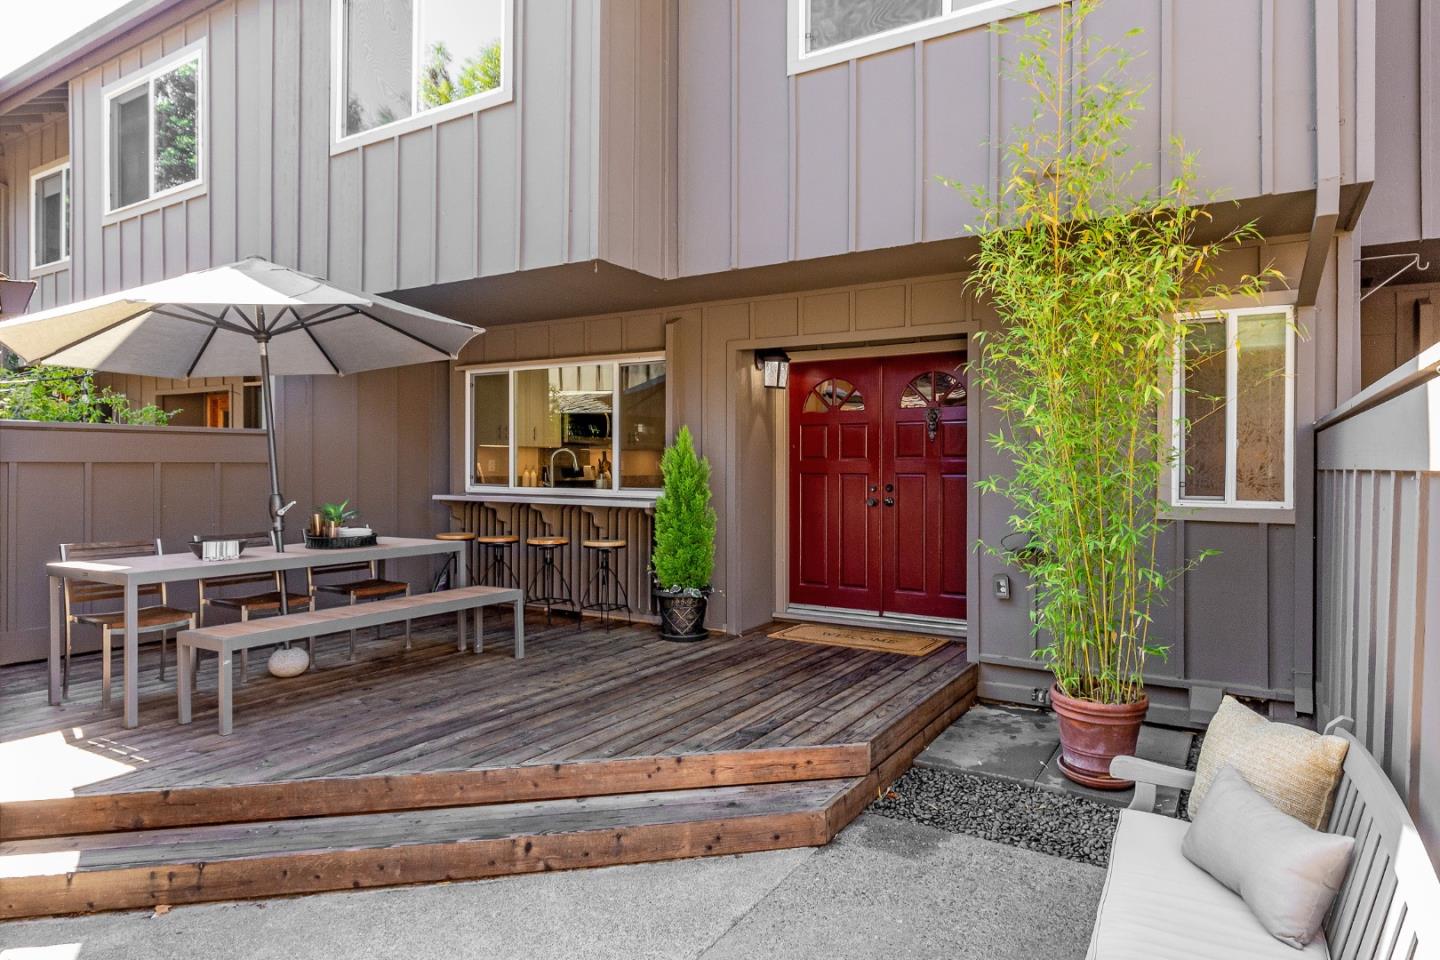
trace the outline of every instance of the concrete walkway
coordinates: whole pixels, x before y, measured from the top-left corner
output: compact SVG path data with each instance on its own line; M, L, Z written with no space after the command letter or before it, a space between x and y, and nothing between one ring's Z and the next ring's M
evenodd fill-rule
M1083 960L1103 879L1099 868L887 818L865 814L828 847L450 884L175 908L164 915L121 913L0 924L0 960L108 960L112 958L239 960L404 957L408 960L594 958L796 958L888 960L945 958Z

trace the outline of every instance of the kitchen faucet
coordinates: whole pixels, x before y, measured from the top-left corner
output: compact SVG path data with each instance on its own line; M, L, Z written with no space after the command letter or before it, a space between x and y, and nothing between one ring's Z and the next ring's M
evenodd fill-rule
M549 476L549 486L555 487L557 476L555 466L555 460L558 455L562 453L568 454L571 458L573 470L579 471L580 467L578 462L578 458L574 452L568 448L563 447L553 451L550 457Z

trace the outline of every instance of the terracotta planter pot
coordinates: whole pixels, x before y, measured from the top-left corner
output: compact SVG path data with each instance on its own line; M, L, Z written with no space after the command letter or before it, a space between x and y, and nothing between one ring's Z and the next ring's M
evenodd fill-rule
M1148 710L1148 696L1133 704L1106 704L1071 698L1052 684L1050 697L1058 722L1062 754L1060 764L1062 771L1068 779L1088 787L1105 790L1120 790L1132 787L1134 782L1115 779L1109 775L1110 761L1117 756L1134 754L1141 726Z

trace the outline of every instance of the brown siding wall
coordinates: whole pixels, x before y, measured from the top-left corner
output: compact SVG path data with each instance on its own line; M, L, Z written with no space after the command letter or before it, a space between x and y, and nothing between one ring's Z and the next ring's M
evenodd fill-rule
M1418 354L1422 350L1440 341L1440 284L1386 285L1370 293L1360 306L1360 318L1362 338L1362 384L1368 386Z

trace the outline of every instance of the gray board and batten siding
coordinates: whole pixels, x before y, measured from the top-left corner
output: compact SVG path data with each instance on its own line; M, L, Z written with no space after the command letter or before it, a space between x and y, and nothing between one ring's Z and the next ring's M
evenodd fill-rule
M679 4L679 275L688 276L954 238L976 219L965 195L936 180L997 184L1002 174L1000 145L1013 127L1028 120L1031 108L1024 88L1001 75L1002 64L1019 54L1019 39L977 27L795 75L787 75L785 3L780 0L696 0ZM1169 138L1182 135L1187 150L1197 153L1202 188L1230 201L1262 196L1293 197L1264 211L1287 225L1271 235L1308 230L1311 204L1302 194L1315 189L1321 168L1316 129L1317 85L1327 83L1338 115L1335 167L1347 203L1370 177L1373 148L1366 84L1355 68L1356 51L1373 50L1374 8L1367 0L1322 0L1316 3L1276 0L1108 0L1090 23L1097 36L1119 40L1140 54L1131 72L1149 87L1131 137L1132 157L1152 164L1145 187L1173 174ZM1317 18L1329 18L1335 29L1318 31L1339 47L1339 63L1316 52ZM1144 31L1136 38L1122 37L1133 26Z
M1362 232L1366 246L1440 239L1440 7L1431 0L1380 0L1376 29L1376 48L1384 53L1376 58L1375 138L1385 146L1375 157L1375 185L1367 202Z
M64 159L69 154L69 128L63 116L0 141L0 180L6 187L9 200L8 209L0 211L0 229L4 234L0 247L8 258L8 263L0 263L0 271L16 279L34 279L38 282L30 304L30 310L44 309L69 302L71 298L69 262L31 270L33 220L31 216L30 188L32 172Z
M78 299L256 253L376 293L602 261L655 278L685 277L956 238L974 217L964 196L935 178L993 184L1001 176L999 142L1030 111L1023 89L999 75L1019 41L976 27L814 70L787 73L785 3L780 0L515 0L513 100L349 148L332 150L330 134L330 4L321 0L227 0L210 5L179 2L145 35L114 38L100 60L71 79L70 121L75 157L73 297ZM1319 0L1317 4L1251 0L1110 0L1092 22L1099 35L1116 38L1138 25L1136 75L1150 85L1133 137L1133 156L1152 163L1152 180L1170 174L1169 137L1179 134L1198 156L1205 186L1225 198L1282 197L1263 211L1291 229L1309 227L1306 198L1325 170L1314 127L1318 85L1333 82L1339 134L1335 167L1344 190L1368 179L1366 91L1352 60L1375 28L1367 0ZM102 87L196 42L207 52L206 185L202 191L124 216L102 216ZM1317 19L1333 20L1342 62L1317 68ZM594 308L607 309L605 285L593 286ZM1217 69L1214 50L1226 49L1225 69Z
M332 147L330 133L330 3L319 0L226 0L193 13L76 77L71 83L71 120L75 145L75 299L92 296L250 255L263 256L351 287L379 292L607 257L623 266L659 273L666 245L653 241L665 219L658 126L665 111L646 97L661 94L664 20L639 17L640 4L561 0L515 0L513 100L356 145ZM196 42L206 54L205 187L199 192L118 217L102 215L102 89L107 85ZM602 211L614 221L602 229Z
M1440 449L1435 442L1440 422L1440 379L1435 379L1440 347L1432 347L1365 390L1319 425L1317 436L1318 505L1317 722L1343 715L1355 718L1357 736L1384 767L1416 823L1433 859L1440 861L1440 725L1440 565Z

